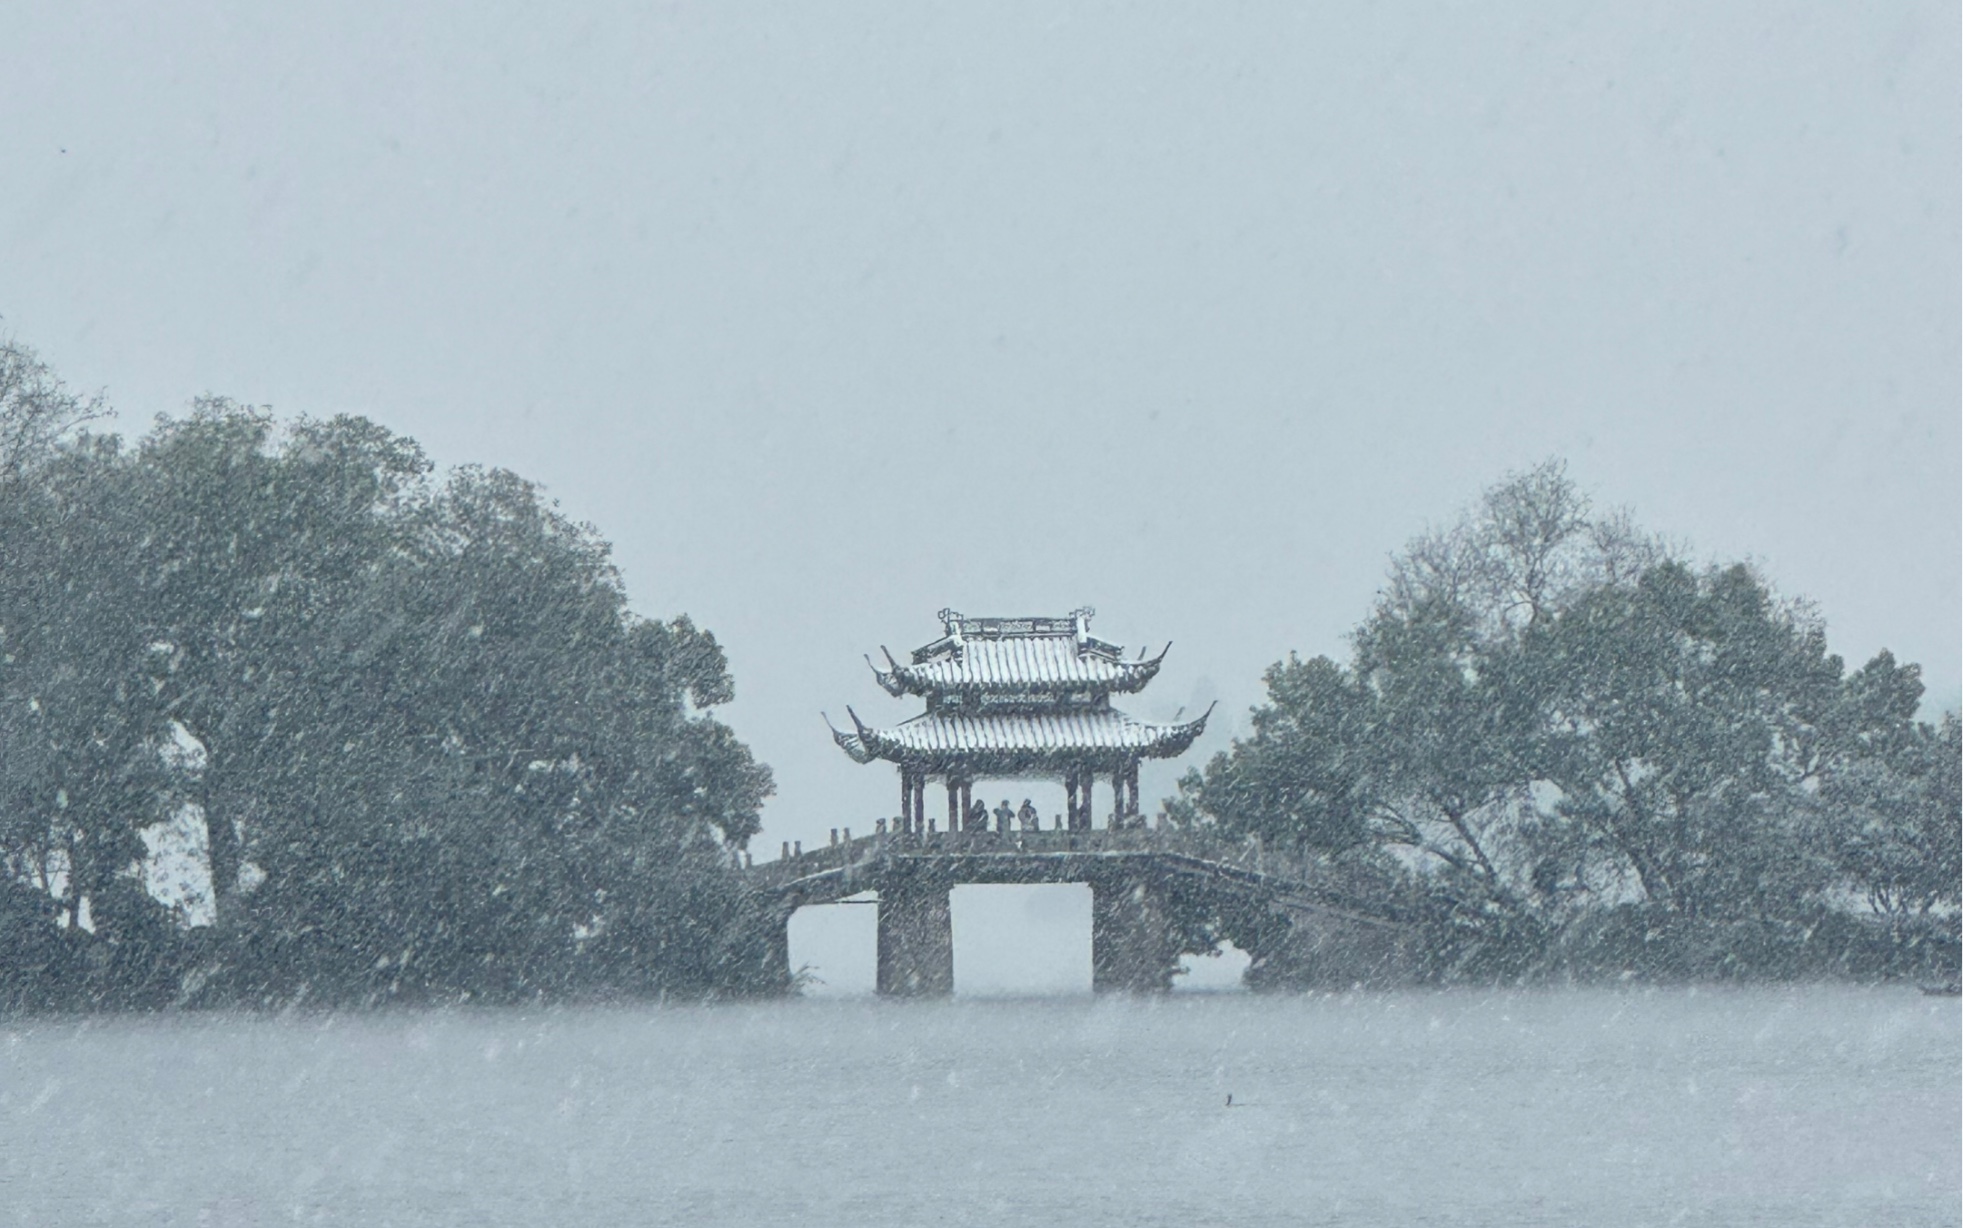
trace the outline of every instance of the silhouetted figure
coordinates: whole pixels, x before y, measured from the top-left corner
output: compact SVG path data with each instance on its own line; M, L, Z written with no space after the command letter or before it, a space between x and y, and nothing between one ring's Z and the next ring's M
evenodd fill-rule
M988 828L989 812L984 800L976 800L972 802L966 818L965 830L972 832L986 832Z
M1040 830L1040 816L1033 804L1031 799L1025 798L1018 812L1019 828L1025 833Z
M1012 821L1015 816L1015 811L1011 806L1008 799L1004 798L994 812L997 833L1006 834L1010 831Z

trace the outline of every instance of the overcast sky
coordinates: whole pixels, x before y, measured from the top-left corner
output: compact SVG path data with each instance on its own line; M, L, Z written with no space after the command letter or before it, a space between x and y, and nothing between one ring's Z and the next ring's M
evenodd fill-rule
M1753 558L1783 591L1816 600L1836 650L1856 662L1884 646L1924 664L1936 707L1959 700L1959 30L1956 4L1135 5L131 4L15 2L0 52L0 327L118 407L127 432L212 391L297 414L364 413L421 441L438 462L503 464L538 480L612 541L639 612L692 615L728 647L740 697L724 714L778 775L761 849L895 810L893 770L854 765L830 743L819 710L890 723L914 710L875 688L860 654L934 639L943 605L974 614L1061 613L1091 603L1104 638L1176 645L1136 716L1223 705L1195 763L1243 723L1264 666L1289 652L1342 654L1395 549L1508 472L1558 454L1593 495L1715 558ZM1162 766L1143 781L1148 805L1180 770Z

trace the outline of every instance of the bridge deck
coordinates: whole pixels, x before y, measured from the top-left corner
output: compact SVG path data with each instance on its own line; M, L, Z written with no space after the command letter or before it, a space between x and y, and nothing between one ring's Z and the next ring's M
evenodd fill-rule
M1259 841L1231 839L1208 833L1131 829L992 833L876 833L752 867L749 873L757 884L780 895L789 906L830 902L872 888L896 872L914 881L929 879L955 884L1096 882L1126 876L1173 877L1263 898L1284 909L1312 911L1375 927L1404 928L1396 922L1360 911L1354 903L1315 883L1310 867L1300 859L1263 848Z

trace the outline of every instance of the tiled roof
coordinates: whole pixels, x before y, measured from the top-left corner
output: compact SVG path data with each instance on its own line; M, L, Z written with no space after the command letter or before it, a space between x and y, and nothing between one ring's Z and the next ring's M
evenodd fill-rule
M929 695L954 691L1008 693L1073 691L1136 692L1157 674L1165 649L1156 658L1125 661L1122 646L1093 637L1088 628L1094 612L1086 606L1063 617L1036 616L970 618L952 610L941 610L944 637L912 652L910 663L902 664L885 652L889 669L873 668L878 682L892 695Z
M910 665L890 661L890 670L874 669L879 682L891 695L925 694L961 690L1008 692L1083 688L1130 693L1141 690L1158 672L1166 652L1151 659L1123 661L1118 647L1094 640L1084 643L1071 636L1047 635L965 639L957 644L944 640L918 652Z
M937 763L978 769L1016 770L1091 758L1165 758L1183 753L1204 729L1208 715L1181 724L1161 725L1142 723L1116 710L1019 712L960 715L943 712L926 714L887 730L866 727L853 715L854 731L833 730L835 740L855 760L862 763L880 759L932 767Z

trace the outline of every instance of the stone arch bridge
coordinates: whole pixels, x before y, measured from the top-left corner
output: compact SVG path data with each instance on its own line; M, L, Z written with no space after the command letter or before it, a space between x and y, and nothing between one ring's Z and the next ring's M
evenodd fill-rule
M1098 992L1159 992L1170 988L1181 954L1209 951L1216 937L1227 936L1254 958L1249 975L1257 981L1281 971L1290 981L1344 984L1388 974L1403 963L1416 934L1406 925L1369 915L1315 882L1309 868L1269 853L1256 841L1237 842L1203 833L1147 829L1005 832L880 831L854 839L847 828L842 839L815 851L789 850L779 861L754 865L747 873L773 909L774 964L789 985L787 922L795 909L872 891L878 894L877 990L887 996L945 995L953 990L953 935L948 893L953 886L977 884L1087 884L1093 892L1092 939L1093 989Z

